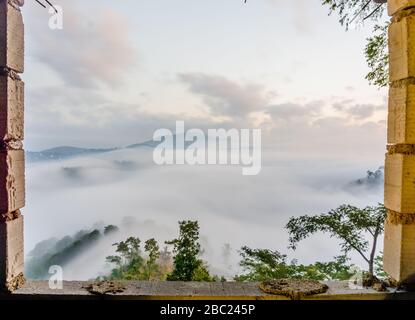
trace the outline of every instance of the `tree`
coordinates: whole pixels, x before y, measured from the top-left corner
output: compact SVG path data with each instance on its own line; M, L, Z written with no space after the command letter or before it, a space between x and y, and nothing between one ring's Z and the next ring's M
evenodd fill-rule
M377 278L382 280L384 281L390 279L389 275L384 271L383 262L383 252L380 253L380 254L376 256L375 261L375 274Z
M371 71L366 75L366 78L370 83L379 87L386 87L389 82L389 65L388 42L388 30L389 22L387 22L382 25L374 25L373 36L367 39L367 44L365 48L365 54L367 63Z
M117 255L107 256L106 261L115 265L109 276L100 277L100 279L119 280L165 280L168 272L169 271L166 265L166 261L171 253L166 250L160 251L158 243L155 239L150 239L145 242L144 246L145 256L141 251L140 246L141 242L139 238L130 237L125 241L115 243ZM160 258L164 255L163 259Z
M287 256L277 251L273 251L266 249L251 249L245 246L241 249L240 254L242 258L240 265L244 273L235 277L235 281L264 281L276 279L286 278L324 280L348 280L353 274L352 265L348 265L346 257L337 257L335 261L325 263L321 262L316 262L315 264L307 265L298 264L296 260L287 263Z
M82 230L78 232L73 236L66 236L59 240L54 238L44 241L43 241L35 246L34 250L28 253L28 260L25 266L25 272L27 277L33 279L49 279L50 275L48 272L51 265L59 265L63 267L72 262L74 259L87 250L89 250L98 244L103 234L99 230L95 229L90 231Z
M62 250L52 255L48 261L47 267L45 271L47 272L50 265L56 265L63 266L71 261L75 257L81 253L97 244L101 237L101 232L96 229L92 231L84 234L83 235L84 231L80 232L75 238L73 242Z
M117 266L112 271L110 278L114 279L133 280L142 280L141 271L143 267L145 261L141 254L140 246L141 242L139 238L129 237L126 241L122 241L113 245L116 246L116 252L120 255L107 256L106 261L114 264Z
M160 257L160 253L159 248L157 241L153 238L148 240L145 243L145 250L148 255L148 258L146 262L146 269L145 267L147 281L148 280L152 280L153 274L155 274L159 272L158 264L156 263L158 258Z
M289 234L290 247L295 250L298 242L316 233L320 232L327 233L340 240L341 250L345 256L352 250L358 253L368 265L369 275L373 277L374 273L374 264L378 238L384 232L384 221L386 217L386 209L381 203L376 206L360 209L356 207L348 205L343 205L327 213L311 216L306 215L295 218L291 217L286 226L288 230ZM371 238L370 242L366 239L367 235Z
M369 19L376 21L381 18L385 10L385 6L383 5L387 1L378 0L372 1L374 0L322 0L322 4L329 7L329 13L331 14L335 12L339 14L339 20L340 24L345 26L347 30L352 22L361 23L366 20Z
M287 256L277 251L273 251L266 249L252 249L246 246L241 248L240 254L242 259L240 265L244 274L240 275L235 278L238 281L262 281L283 278L291 278L293 275L293 270L291 266L287 264Z
M154 238L147 240L144 245L144 250L146 254L143 256L140 247L141 242L139 238L129 237L126 241L122 241L113 245L116 246L116 255L108 256L106 261L116 265L110 276L101 278L107 279L128 280L151 280L190 281L212 281L214 280L210 275L205 262L199 258L201 251L201 247L199 241L199 226L197 221L183 221L179 223L180 229L179 234L179 238L171 241L167 241L166 244L173 245L175 255L173 259L173 269L171 266L172 255L167 246L161 252L157 242Z
M388 22L380 24L376 23L373 28L373 36L367 39L367 44L365 48L365 55L367 63L371 71L367 74L366 79L372 84L381 87L387 86L389 81L388 70L388 58L387 35ZM339 23L348 30L352 22L360 24L367 20L378 21L381 19L384 13L386 0L322 0L322 4L328 6L330 14L335 13L339 14Z
M296 269L295 277L297 278L312 279L321 281L332 280L348 280L356 273L356 268L352 265L348 264L348 259L345 255L334 257L334 261L326 262L316 262L310 265L295 265Z
M211 281L212 279L203 260L199 259L201 248L199 241L199 226L197 221L181 221L179 224L179 238L167 242L165 243L173 246L173 252L175 253L173 265L173 271L167 276L167 280L172 281Z
M106 235L114 233L119 231L119 228L117 226L113 225L109 225L104 228L104 235Z

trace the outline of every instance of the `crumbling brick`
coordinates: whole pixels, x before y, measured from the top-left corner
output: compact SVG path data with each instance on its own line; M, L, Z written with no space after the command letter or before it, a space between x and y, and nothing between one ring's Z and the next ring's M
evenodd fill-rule
M2 244L0 247L0 266L1 270L0 275L0 289L3 290L12 291L22 284L24 281L23 273L24 269L23 224L23 216L19 216L18 218L10 221L0 222L0 243Z
M25 168L24 155L24 150L2 150L0 153L0 212L3 213L15 211L25 206L25 179L24 172Z
M412 155L410 154L415 154L415 144L388 144L387 147L388 154L397 154L395 153L402 154L407 154Z
M9 68L17 72L22 73L24 70L24 26L21 12L17 5L10 4L9 1L4 0L0 0L0 66Z
M411 224L415 223L415 213L401 213L393 211L388 209L387 211L388 217L388 221L393 224Z
M24 83L20 79L14 78L7 74L5 75L0 75L0 139L5 140L23 140L24 136Z

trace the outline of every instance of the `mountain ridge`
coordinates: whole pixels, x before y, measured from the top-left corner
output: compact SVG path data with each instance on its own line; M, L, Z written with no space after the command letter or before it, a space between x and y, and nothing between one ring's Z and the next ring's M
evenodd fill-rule
M63 160L80 156L107 153L119 150L128 149L134 149L146 147L149 148L155 148L160 142L152 140L149 140L144 142L128 145L124 147L102 148L86 148L71 146L59 146L44 150L40 151L25 151L27 161L33 162L44 161Z

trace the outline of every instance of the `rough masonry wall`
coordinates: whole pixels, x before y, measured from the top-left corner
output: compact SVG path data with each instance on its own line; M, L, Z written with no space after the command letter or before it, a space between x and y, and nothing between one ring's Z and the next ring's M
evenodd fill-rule
M387 147L388 151L386 155L385 166L385 205L388 210L388 215L385 224L384 259L384 269L395 280L402 283L415 283L415 0L388 0L388 12L392 17L392 22L389 28L390 84L389 98Z
M25 180L24 176L25 164L22 140L24 136L24 84L19 75L24 72L24 28L22 16L20 9L24 2L23 0L0 0L0 140L0 265L0 290L12 291L24 284L23 267L24 258L23 241L23 217L20 212L25 203Z

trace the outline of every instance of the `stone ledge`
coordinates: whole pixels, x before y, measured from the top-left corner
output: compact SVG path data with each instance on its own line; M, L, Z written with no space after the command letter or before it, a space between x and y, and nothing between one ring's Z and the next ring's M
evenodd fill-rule
M86 287L92 282L74 281L65 281L62 290L53 290L49 288L47 281L28 281L23 287L11 294L0 294L0 300L69 300L73 299L92 300L108 299L109 300L289 300L287 297L267 294L259 290L258 283L239 283L231 282L221 283L179 282L156 282L134 281L119 282L125 289L124 291L116 294L96 295L89 293ZM370 289L350 289L347 282L324 282L330 287L326 293L305 297L303 300L415 300L415 292L394 291L392 289L387 292L380 292Z

